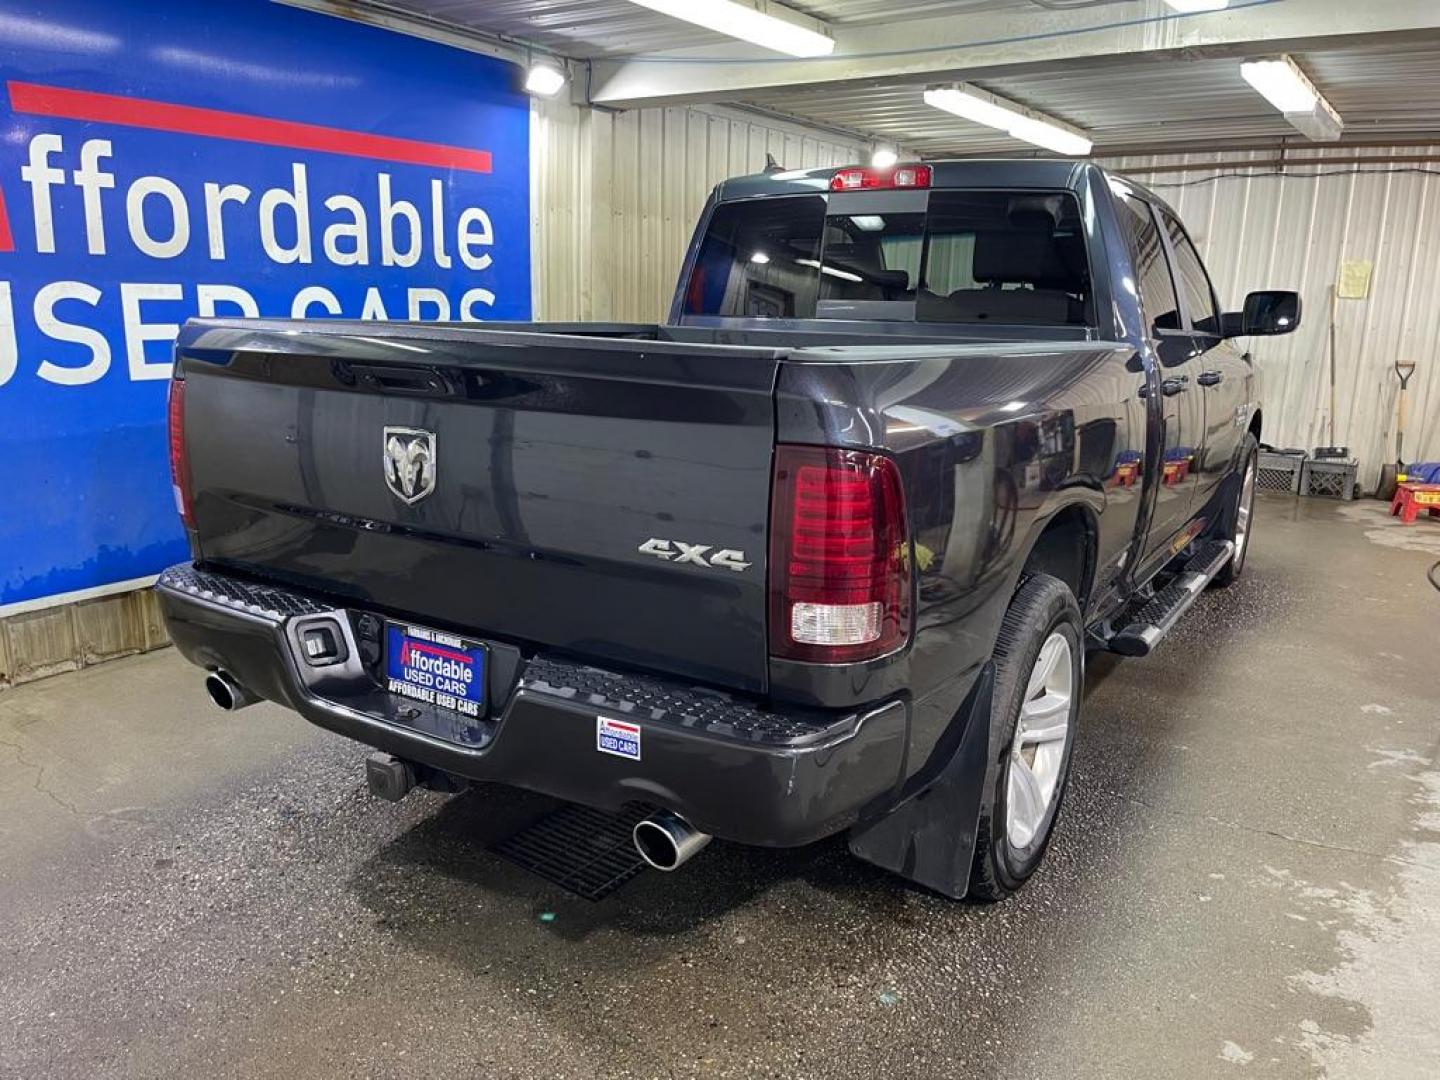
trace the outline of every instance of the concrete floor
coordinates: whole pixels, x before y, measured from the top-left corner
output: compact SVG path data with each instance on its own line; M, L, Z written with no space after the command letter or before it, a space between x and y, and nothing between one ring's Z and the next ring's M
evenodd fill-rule
M1018 898L995 907L948 903L851 861L838 841L781 853L716 844L678 875L647 873L598 906L577 900L486 853L482 845L543 804L501 788L382 804L364 792L361 749L265 704L232 718L210 708L194 672L169 651L123 661L0 694L0 1068L3 1076L928 1077L1440 1077L1440 686L1435 666L1440 598L1422 576L1440 552L1440 523L1402 528L1385 520L1383 506L1265 497L1247 575L1229 592L1212 592L1152 659L1094 658L1070 795L1047 866Z

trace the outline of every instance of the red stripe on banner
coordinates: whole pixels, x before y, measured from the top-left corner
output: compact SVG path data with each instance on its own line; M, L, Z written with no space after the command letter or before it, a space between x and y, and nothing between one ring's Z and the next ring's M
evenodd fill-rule
M488 173L493 167L489 151L391 137L252 115L9 80L7 84L14 112L120 125L397 162Z
M0 190L0 252L12 252L14 248L13 238L4 197L3 190Z

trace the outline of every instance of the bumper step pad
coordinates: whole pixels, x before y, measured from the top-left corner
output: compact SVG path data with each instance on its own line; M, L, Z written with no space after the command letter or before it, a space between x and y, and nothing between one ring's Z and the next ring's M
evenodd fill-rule
M794 709L784 715L768 712L719 692L671 685L639 675L622 675L537 655L524 671L523 684L527 689L616 711L639 719L672 724L682 728L747 742L794 745L831 734L837 722L834 716Z
M253 583L233 576L206 571L184 564L164 570L156 584L163 589L168 589L245 613L279 622L288 618L328 612L333 606L278 587Z
M589 901L600 901L639 874L646 866L634 847L631 834L635 825L654 810L639 804L618 815L568 803L491 846L493 852Z

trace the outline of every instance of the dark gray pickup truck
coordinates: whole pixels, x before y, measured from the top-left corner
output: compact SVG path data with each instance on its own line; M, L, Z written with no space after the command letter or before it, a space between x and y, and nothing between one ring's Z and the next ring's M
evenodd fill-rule
M166 571L157 586L172 638L228 710L264 697L377 749L367 764L372 790L396 799L416 784L455 791L471 780L497 781L640 817L635 843L650 864L673 870L714 836L746 844L796 846L844 831L855 854L948 895L997 898L1019 887L1040 864L1061 802L1078 720L1086 649L1147 654L1208 583L1229 584L1245 564L1261 418L1250 364L1231 339L1295 330L1301 310L1294 292L1252 292L1242 313L1223 313L1196 251L1174 212L1149 192L1090 163L1033 160L952 162L778 172L722 183L704 210L665 325L191 321L180 336L169 410L175 489L194 560Z

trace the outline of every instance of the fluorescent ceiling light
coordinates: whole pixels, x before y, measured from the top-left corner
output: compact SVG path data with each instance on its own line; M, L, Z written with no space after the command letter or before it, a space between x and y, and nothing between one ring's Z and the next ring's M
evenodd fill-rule
M1278 59L1243 62L1241 66L1242 77L1259 93L1277 109L1283 113L1310 111L1320 96L1311 83L1287 56Z
M898 154L894 149L886 146L879 146L873 151L870 164L876 168L888 168L895 165L898 161Z
M1289 124L1314 141L1333 141L1338 139L1343 131L1343 120L1293 60L1288 55L1269 59L1241 62L1241 76L1273 106L1282 113Z
M927 89L924 93L924 101L930 105L979 124L1007 131L1011 123L1022 115L1019 111L999 106L992 95L961 84L953 87Z
M1164 0L1170 7L1180 13L1195 13L1222 10L1228 7L1229 0Z
M1285 118L1295 129L1313 141L1332 142L1338 140L1343 133L1344 126L1341 118L1322 97L1309 113L1286 113Z
M528 70L525 85L526 92L543 97L552 97L564 86L567 80L564 72L557 65L547 62L534 63Z
M958 84L951 87L930 88L924 91L924 99L927 104L976 123L1003 131L1015 138L1066 156L1087 156L1093 148L1093 141L1081 130L1002 98L969 84Z
M1089 138L1055 124L1030 117L1023 117L1016 120L1008 130L1012 136L1065 156L1088 156L1094 144Z
M825 24L773 3L765 3L763 10L741 0L630 0L640 6L775 51L798 57L817 57L830 55L835 47L834 39L824 32Z
M762 251L755 251L750 257L750 262L756 264L768 264L770 261L768 254Z

